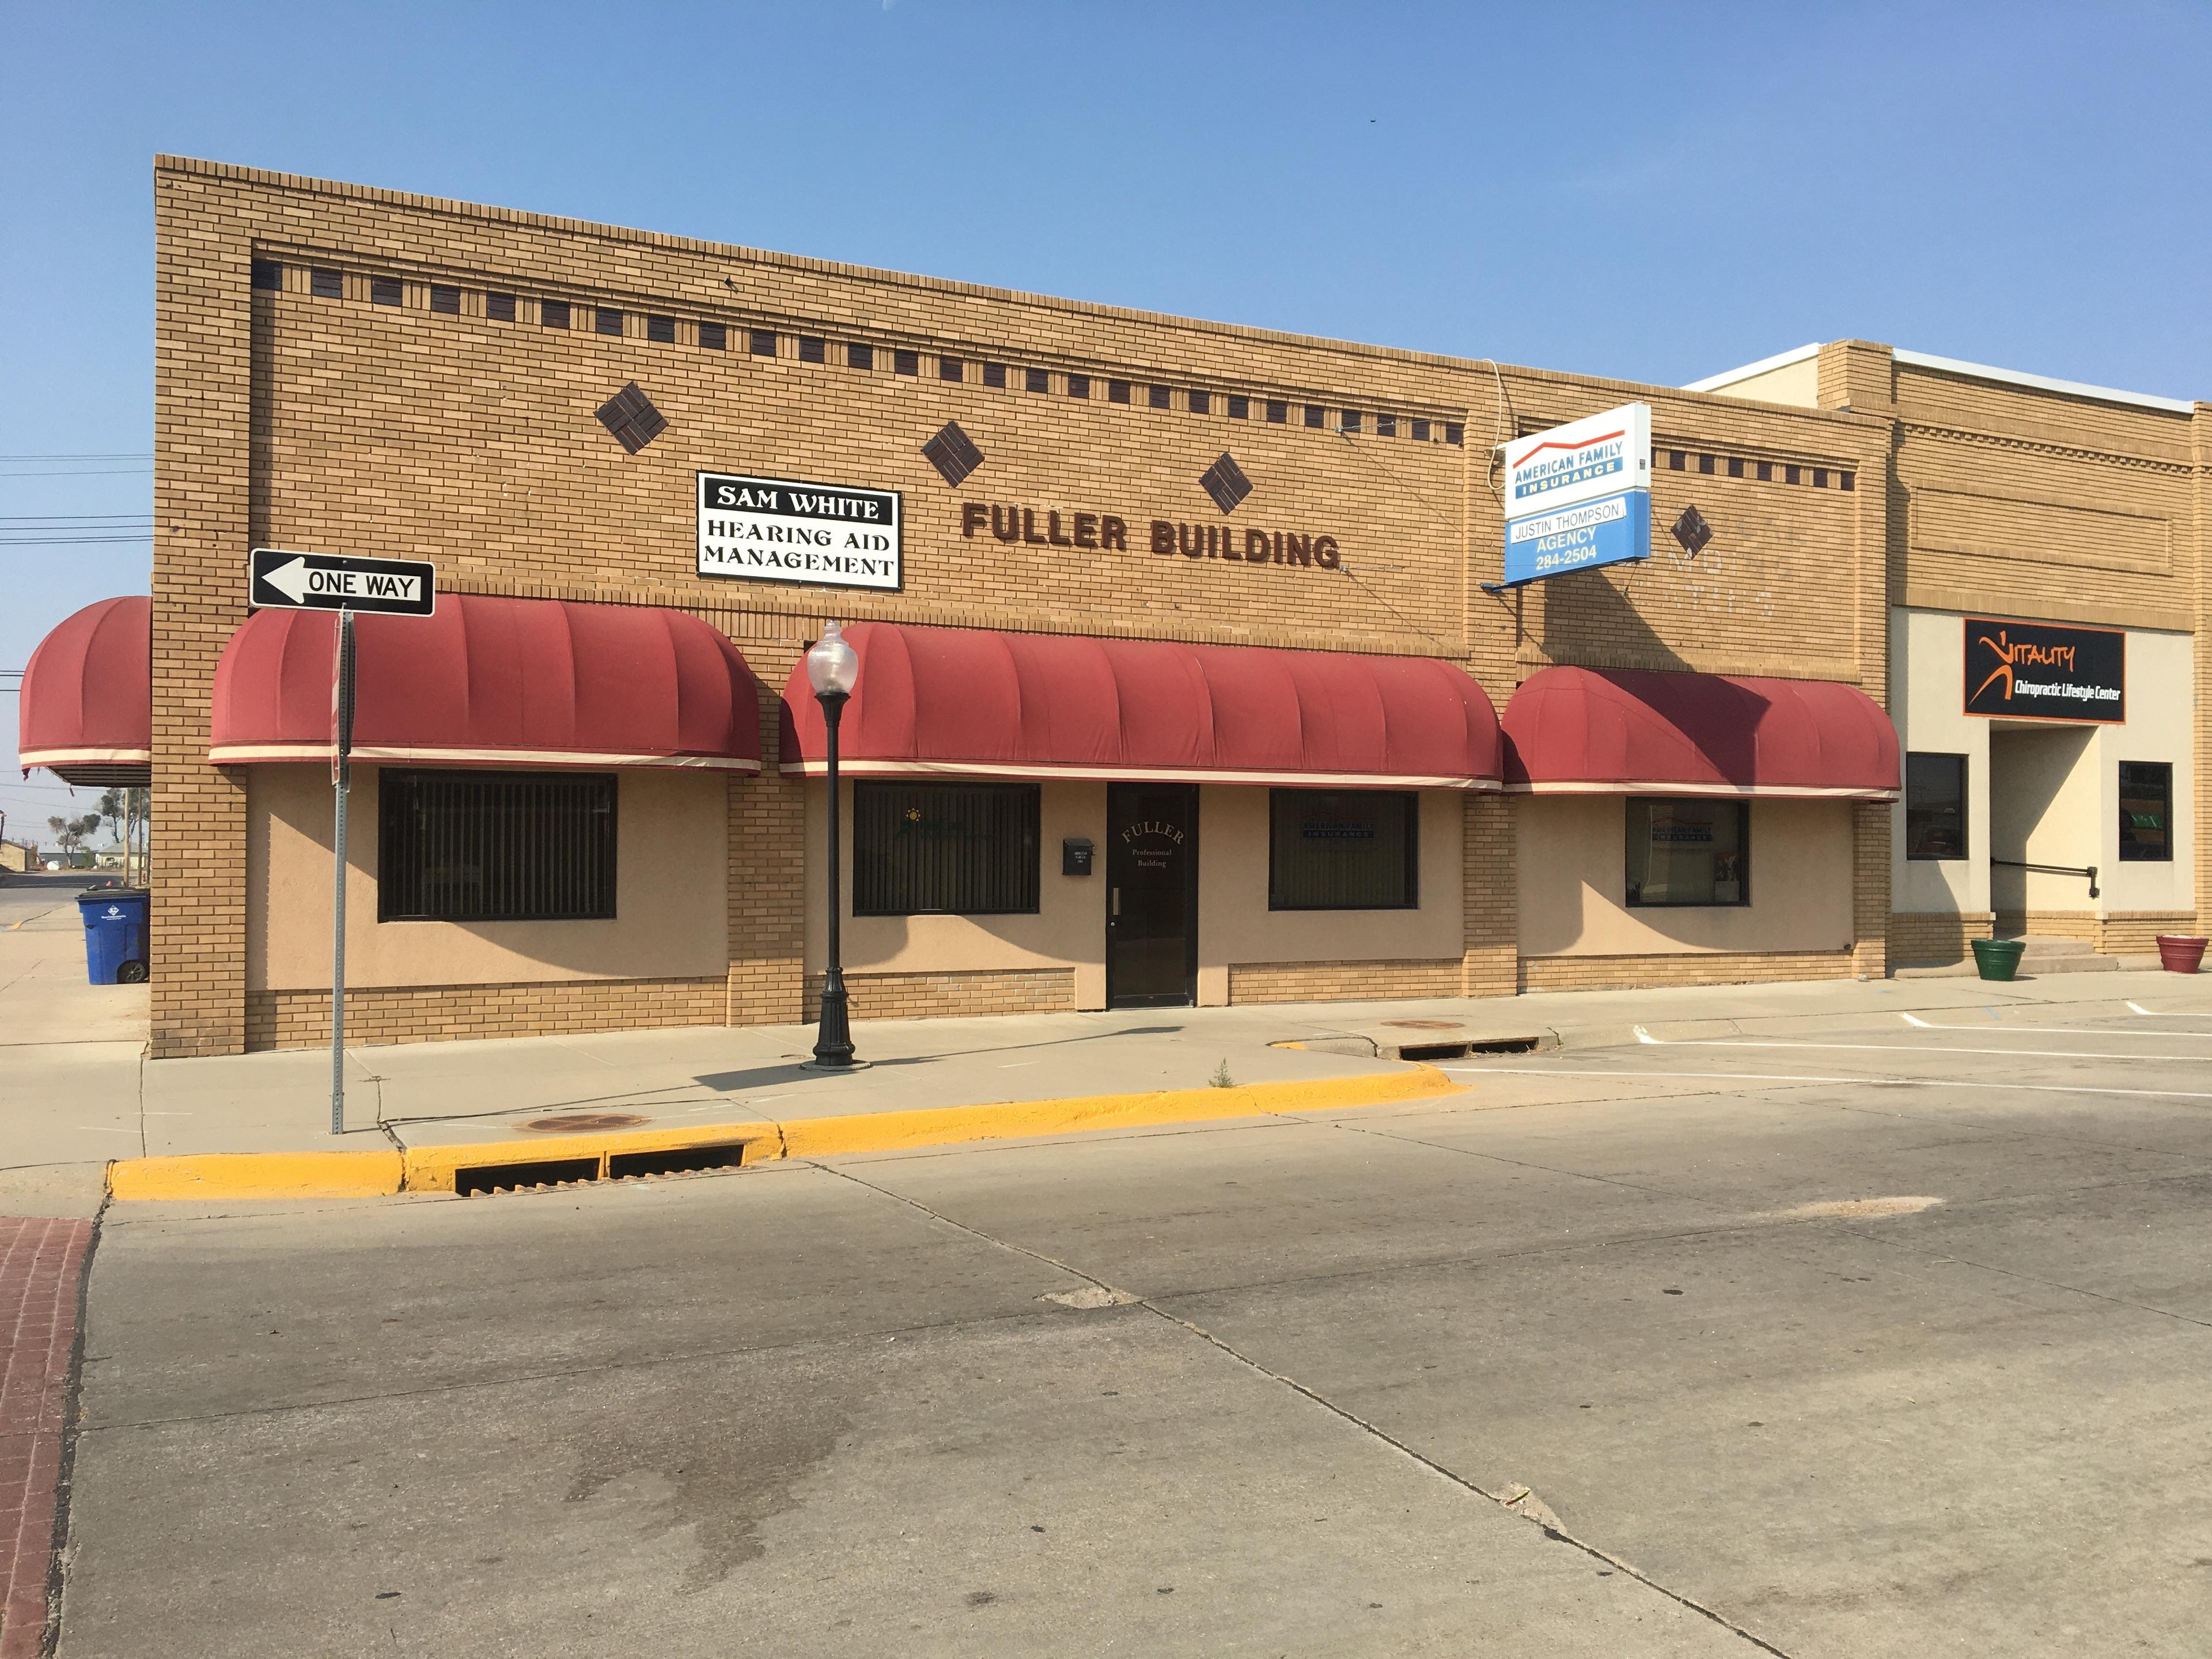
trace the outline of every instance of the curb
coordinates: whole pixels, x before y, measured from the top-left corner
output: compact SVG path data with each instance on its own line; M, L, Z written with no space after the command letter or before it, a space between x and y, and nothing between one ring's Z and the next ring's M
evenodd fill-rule
M117 1160L107 1166L108 1191L115 1201L287 1200L392 1196L403 1193L450 1193L850 1154L1406 1102L1456 1095L1470 1088L1432 1066L1413 1063L1403 1070L1342 1078L860 1114L782 1121L755 1121L507 1142L371 1150L188 1154Z

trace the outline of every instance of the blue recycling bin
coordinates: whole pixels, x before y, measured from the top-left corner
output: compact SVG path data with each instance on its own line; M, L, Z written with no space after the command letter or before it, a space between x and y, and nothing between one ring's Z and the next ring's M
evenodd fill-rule
M77 901L85 932L88 980L94 984L140 983L148 977L149 894L143 890L118 890L82 896Z

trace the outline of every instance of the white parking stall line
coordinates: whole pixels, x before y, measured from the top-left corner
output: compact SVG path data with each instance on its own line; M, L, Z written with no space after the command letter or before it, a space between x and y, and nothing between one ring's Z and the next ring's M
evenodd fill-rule
M1449 1074L1604 1078L1633 1081L1667 1081L1677 1079L1714 1079L1737 1083L1772 1081L1810 1085L1835 1085L2014 1093L2040 1092L2108 1097L2212 1101L2212 1092L2170 1090L2121 1089L2075 1085L1964 1082L1942 1079L1881 1076L1833 1076L1715 1072L1645 1072L1485 1066L1439 1066Z
M2139 1016L2152 1018L2212 1018L2212 1011L2200 1012L2150 1011L2132 1001L2126 1001L2125 1006Z
M1688 1046L1735 1048L1777 1048L1855 1051L1892 1051L1922 1054L1947 1054L1999 1056L2012 1059L2033 1058L2087 1058L2118 1060L2190 1060L2192 1056L2166 1056L2086 1051L2031 1051L1948 1046L1937 1048L1917 1044L1814 1042L1766 1039L1692 1039L1667 1040L1653 1037L1640 1026L1634 1029L1640 1043L1654 1046Z
M1907 1012L1899 1017L1918 1030L1948 1032L1969 1032L1985 1036L2059 1035L2086 1035L2118 1039L2167 1041L2212 1040L2212 1030L2160 1032L2112 1030L2107 1028L2008 1027L1978 1024L1966 1025L1941 1024L1926 1021Z

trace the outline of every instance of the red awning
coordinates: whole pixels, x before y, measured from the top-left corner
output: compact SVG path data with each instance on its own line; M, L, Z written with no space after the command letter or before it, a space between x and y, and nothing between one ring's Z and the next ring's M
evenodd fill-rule
M1497 717L1482 690L1459 666L1433 659L984 631L860 623L844 635L860 655L859 682L841 723L841 769L856 774L1131 779L1360 787L1496 788L1499 774ZM800 662L784 694L782 769L813 775L823 770L823 721Z
M532 768L647 766L759 769L759 686L740 653L722 634L692 615L662 608L443 594L432 617L356 617L356 709L354 755L363 761ZM215 679L210 759L219 764L326 759L331 754L335 613L266 610L254 613L226 645Z
M1506 788L1527 793L1692 794L1894 799L1899 788L1899 740L1889 717L1858 687L1836 682L1633 671L1597 671L1564 666L1541 670L1515 692L1504 717Z
M44 766L73 784L93 787L147 787L151 781L151 600L144 595L101 600L73 614L52 631L35 649L24 672L19 701L19 757L24 771Z

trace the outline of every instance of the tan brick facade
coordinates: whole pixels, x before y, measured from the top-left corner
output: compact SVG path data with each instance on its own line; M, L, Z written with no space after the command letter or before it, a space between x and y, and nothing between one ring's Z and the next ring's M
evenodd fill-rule
M728 969L724 979L610 979L362 993L348 1021L366 1042L638 1024L809 1020L819 981L806 972L806 787L777 774L777 694L803 647L832 618L1434 657L1464 665L1501 709L1528 677L1553 664L1841 679L1889 702L1889 609L1902 595L2013 593L1987 550L2053 525L2092 537L2088 560L2038 566L2054 594L2197 626L2202 422L2110 421L2061 433L1949 398L1857 342L1824 349L1815 410L1166 318L205 163L157 164L155 1053L206 1054L319 1040L324 993L247 993L247 799L240 773L207 763L209 693L217 657L246 615L242 564L256 544L435 559L447 591L678 608L735 640L761 679L764 771L729 784L726 850ZM1452 957L1228 963L1229 1001L1513 994L1517 988L1881 974L1951 939L1893 915L1891 810L1852 811L1849 950L1522 957L1516 909L1516 803L1470 793L1461 805L1461 949ZM1654 410L1653 557L1492 596L1504 534L1491 444L1634 398ZM903 590L875 593L701 578L695 571L694 476L702 468L899 489L907 520ZM848 973L856 1018L1016 1012L1079 1006L1068 969ZM1256 486L1231 525L1334 536L1340 569L1155 554L1148 526L1223 523L1197 476L1225 449ZM1127 550L1084 554L1000 541L963 507L1118 514L1132 530ZM592 410L635 381L669 427L635 455L612 441ZM983 468L949 488L920 448L956 420L985 453ZM2079 507L2122 453L2157 505ZM1663 528L1694 504L1716 535L1693 558Z

